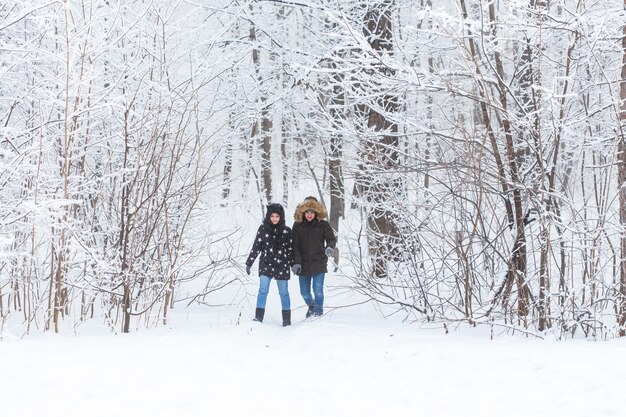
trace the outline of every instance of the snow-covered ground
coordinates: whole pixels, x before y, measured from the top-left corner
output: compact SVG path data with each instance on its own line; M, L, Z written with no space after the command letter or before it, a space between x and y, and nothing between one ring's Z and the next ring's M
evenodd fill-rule
M623 399L626 388L626 340L595 342L584 340L557 341L506 335L490 340L487 329L458 329L446 335L442 330L380 318L369 305L337 309L315 321L303 321L304 309L295 309L293 327L280 327L278 295L272 286L265 323L252 323L253 307L245 306L237 324L241 308L177 310L170 325L125 335L115 335L83 329L79 335L32 335L26 338L7 337L0 344L0 417L199 416L296 416L300 417L359 416L538 417L542 416L593 417L626 415ZM294 307L302 305L291 287Z

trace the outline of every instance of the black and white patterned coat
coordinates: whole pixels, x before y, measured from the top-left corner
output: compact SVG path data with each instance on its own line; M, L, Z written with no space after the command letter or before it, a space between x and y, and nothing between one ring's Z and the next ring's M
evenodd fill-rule
M259 275L263 275L280 280L286 280L290 279L290 268L293 263L292 237L292 230L284 224L283 218L278 225L274 226L266 219L258 230L250 253L245 264L249 267L252 266L258 255L261 254L259 262Z

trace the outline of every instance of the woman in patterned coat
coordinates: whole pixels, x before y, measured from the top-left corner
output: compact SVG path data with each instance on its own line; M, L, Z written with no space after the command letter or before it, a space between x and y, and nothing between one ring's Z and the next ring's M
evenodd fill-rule
M293 263L292 246L292 231L285 223L284 208L279 204L275 203L267 206L267 212L264 220L258 230L250 253L246 262L246 273L250 274L252 266L260 252L259 269L260 282L254 321L262 322L264 317L266 302L272 277L276 281L281 301L283 326L291 325L291 316L290 299L288 289L288 281L290 277L290 267Z

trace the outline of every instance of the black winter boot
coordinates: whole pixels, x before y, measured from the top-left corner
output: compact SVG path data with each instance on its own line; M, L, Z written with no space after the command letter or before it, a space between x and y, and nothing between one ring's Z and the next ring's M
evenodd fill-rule
M282 310L282 315L283 321L282 325L283 327L291 325L291 310Z
M314 311L314 305L310 304L312 305L308 305L308 309L306 313L306 318L308 318L312 316Z
M263 322L263 321L265 310L264 308L256 308L254 321Z

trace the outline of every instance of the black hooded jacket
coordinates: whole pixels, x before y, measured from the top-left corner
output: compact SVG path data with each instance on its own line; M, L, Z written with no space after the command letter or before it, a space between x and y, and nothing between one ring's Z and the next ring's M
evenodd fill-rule
M332 228L329 223L325 220L327 214L324 206L315 199L309 198L298 205L294 214L293 234L294 246L294 264L301 264L301 271L300 275L309 276L327 272L327 264L328 258L324 251L328 247L335 248L336 244L336 237ZM314 210L317 216L310 222L306 221L305 214L306 210Z
M261 254L259 262L259 275L263 275L280 280L286 280L290 279L290 267L293 263L292 236L292 231L289 227L285 225L285 217L282 205L275 203L267 206L267 211L265 219L258 230L250 253L246 262L246 266L252 266L258 255ZM277 225L273 225L270 220L270 215L276 213L280 216L280 220Z

